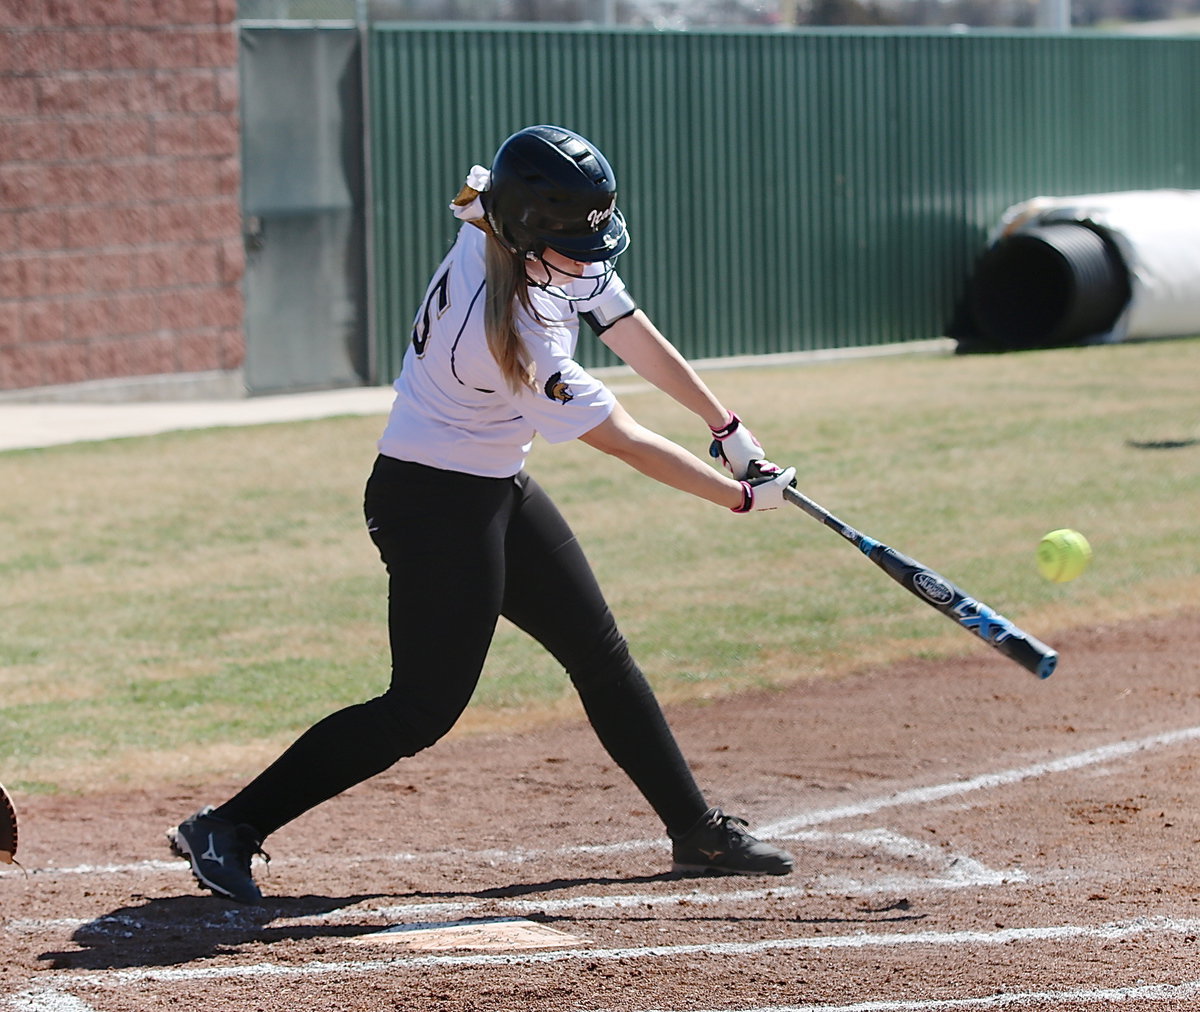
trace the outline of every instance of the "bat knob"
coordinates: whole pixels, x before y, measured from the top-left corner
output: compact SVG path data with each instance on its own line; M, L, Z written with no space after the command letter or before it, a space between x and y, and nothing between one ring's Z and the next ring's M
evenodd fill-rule
M1058 662L1058 653L1051 651L1042 658L1035 673L1040 678L1044 679L1049 677L1054 671Z

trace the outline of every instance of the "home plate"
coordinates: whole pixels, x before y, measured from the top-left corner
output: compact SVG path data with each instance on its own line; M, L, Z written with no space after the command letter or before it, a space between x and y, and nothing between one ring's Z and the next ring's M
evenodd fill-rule
M550 948L581 944L585 939L521 918L496 918L437 923L422 923L395 926L382 931L356 937L355 941L362 943L394 945L413 950L425 951L459 949L494 950Z

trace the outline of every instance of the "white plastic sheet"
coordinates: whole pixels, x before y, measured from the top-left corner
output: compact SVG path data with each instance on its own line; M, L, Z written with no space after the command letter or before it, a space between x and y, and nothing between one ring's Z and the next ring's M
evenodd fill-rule
M1108 333L1092 337L1093 342L1118 341L1127 338L1175 337L1200 333L1200 190L1146 190L1056 197L1040 196L1009 207L989 237L989 246L1004 237L1026 229L1059 222L1085 223L1102 231L1112 240L1125 262L1129 275L1131 294L1127 306Z

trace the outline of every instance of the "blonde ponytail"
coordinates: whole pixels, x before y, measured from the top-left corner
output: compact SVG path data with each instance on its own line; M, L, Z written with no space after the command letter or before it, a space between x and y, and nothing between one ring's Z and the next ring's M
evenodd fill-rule
M516 322L518 306L535 317L522 256L509 249L496 238L484 214L480 195L487 182L487 171L476 165L450 206L455 216L479 228L488 235L485 257L486 297L484 309L484 327L488 346L512 392L534 387L533 367L527 356Z
M493 237L487 242L485 259L487 292L484 310L484 328L489 348L512 392L534 387L533 367L527 356L516 322L518 305L532 315L536 315L530 298L523 258L507 249Z

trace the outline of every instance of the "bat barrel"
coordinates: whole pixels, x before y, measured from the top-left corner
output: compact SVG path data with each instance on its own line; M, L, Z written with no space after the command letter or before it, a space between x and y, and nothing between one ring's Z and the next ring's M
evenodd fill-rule
M906 555L850 527L823 507L792 487L783 492L788 501L841 535L905 589L1041 679L1049 678L1057 666L1058 653L1017 627L1006 618L965 592L940 574Z

